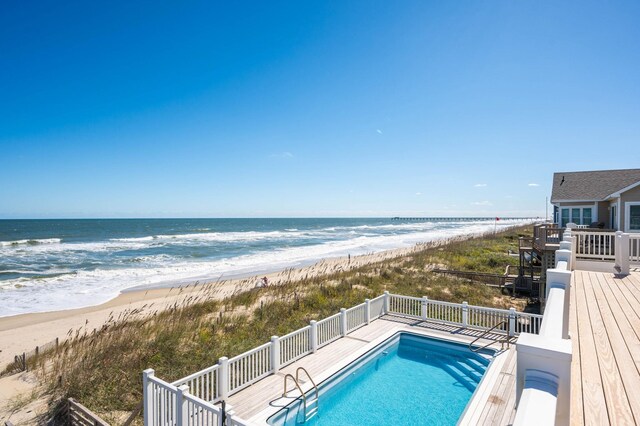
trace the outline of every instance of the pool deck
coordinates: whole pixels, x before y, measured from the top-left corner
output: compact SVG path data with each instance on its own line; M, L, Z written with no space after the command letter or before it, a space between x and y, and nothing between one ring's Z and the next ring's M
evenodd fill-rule
M609 424L630 425L640 423L640 272L636 270L626 277L620 278L612 274L575 270L572 279L570 311L570 332L573 350L572 366L571 413L571 425Z
M385 316L321 348L315 353L306 356L280 370L277 374L268 376L252 385L231 396L228 401L237 415L253 424L265 424L267 418L300 395L297 391L291 392L287 398L282 397L284 377L287 373L295 375L297 367L305 367L317 384L392 335L400 331L406 331L468 344L483 332L482 331L427 321L414 320L390 315ZM465 413L463 424L510 424L515 416L515 345L509 349L501 352L495 359L491 367L486 373ZM308 391L313 385L301 378L301 384L304 392ZM500 344L495 344L490 348L500 350ZM482 339L479 343L487 343L490 341ZM498 337L489 335L488 339Z

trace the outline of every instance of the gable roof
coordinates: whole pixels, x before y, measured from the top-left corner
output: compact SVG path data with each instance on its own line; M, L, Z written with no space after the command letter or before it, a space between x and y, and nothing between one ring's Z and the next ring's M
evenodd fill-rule
M640 182L640 169L624 169L622 170L609 170L574 172L560 172L554 173L551 202L564 201L600 201L621 190Z

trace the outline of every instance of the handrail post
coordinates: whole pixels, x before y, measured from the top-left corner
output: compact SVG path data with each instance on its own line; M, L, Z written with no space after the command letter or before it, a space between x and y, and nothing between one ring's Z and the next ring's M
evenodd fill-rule
M509 316L508 327L509 325L508 332L508 336L511 337L515 336L516 328L516 311L513 307L509 309Z
M468 307L468 302L464 301L462 303L462 325L465 327L469 326L468 325L468 312L469 308Z
M280 344L278 336L271 336L271 344L270 353L271 357L272 369L273 374L277 373L280 368Z
M151 423L152 403L153 399L151 395L152 391L152 382L148 379L154 376L155 373L153 369L147 369L143 371L143 417L145 426L149 426Z
M317 321L315 320L311 320L310 323L310 345L312 353L316 353L317 351L318 346L317 341L318 343L317 334Z
M388 291L386 291L385 290L384 295L383 314L388 314L389 312L390 300L390 296Z
M346 336L347 334L347 316L346 309L341 307L340 312L340 316L341 332L342 336Z
M228 398L229 381L229 377L228 358L226 357L220 357L219 360L219 366L220 364L218 378L219 383L218 384L220 391L220 398L226 401Z
M186 406L187 402L183 395L189 393L189 386L185 385L182 385L177 388L176 401L176 426L184 426L188 425L187 408Z
M423 296L421 302L421 312L422 320L425 321L428 319L428 298L427 296Z
M365 319L366 325L369 325L370 323L370 301L369 299L365 299Z

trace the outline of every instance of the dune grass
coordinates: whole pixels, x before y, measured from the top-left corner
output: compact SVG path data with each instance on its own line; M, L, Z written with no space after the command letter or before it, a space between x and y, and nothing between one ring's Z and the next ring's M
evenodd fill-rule
M141 372L147 368L154 368L158 377L172 381L212 365L222 356L233 356L267 342L272 335L283 335L308 324L310 320L323 318L387 291L414 296L428 296L433 299L494 307L523 309L527 300L512 298L491 287L430 273L430 264L446 264L449 268L503 273L505 265L514 260L506 254L508 249L517 250L517 237L531 232L529 228L517 228L493 236L453 242L440 246L427 246L408 255L371 264L355 269L238 293L223 300L213 300L216 284L203 285L196 296L189 296L165 311L150 312L141 319L139 311L132 311L111 319L99 330L75 330L67 341L57 349L40 355L33 366L44 384L53 411L60 400L71 396L113 424L121 423L127 414L138 407L142 398Z

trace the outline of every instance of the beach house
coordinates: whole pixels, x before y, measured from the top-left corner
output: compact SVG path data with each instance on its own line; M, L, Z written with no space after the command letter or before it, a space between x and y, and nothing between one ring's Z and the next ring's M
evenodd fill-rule
M577 172L558 172L554 174L551 201L554 207L554 222L563 228L569 223L574 223L581 226L605 228L627 232L640 232L640 169L624 169L618 170L583 171Z

